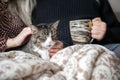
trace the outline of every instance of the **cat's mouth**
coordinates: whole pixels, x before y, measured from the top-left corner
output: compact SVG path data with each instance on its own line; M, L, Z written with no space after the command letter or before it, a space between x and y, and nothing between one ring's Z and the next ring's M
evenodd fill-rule
M57 43L54 43L52 44L47 45L48 50L49 49Z
M49 49L56 44L56 42L52 42L48 44L43 43L42 46L47 49Z

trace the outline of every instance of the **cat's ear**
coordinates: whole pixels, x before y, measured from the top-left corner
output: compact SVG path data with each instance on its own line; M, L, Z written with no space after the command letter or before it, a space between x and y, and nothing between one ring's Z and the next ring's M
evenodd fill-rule
M52 28L53 26L56 30L58 26L58 25L60 21L61 20L59 20L55 21L52 25Z

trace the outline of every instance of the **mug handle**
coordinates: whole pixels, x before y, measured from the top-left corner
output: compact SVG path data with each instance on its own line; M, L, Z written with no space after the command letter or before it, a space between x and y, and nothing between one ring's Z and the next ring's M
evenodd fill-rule
M88 24L90 29L92 29L93 24L91 20ZM94 40L94 38L92 38L89 43L91 44Z

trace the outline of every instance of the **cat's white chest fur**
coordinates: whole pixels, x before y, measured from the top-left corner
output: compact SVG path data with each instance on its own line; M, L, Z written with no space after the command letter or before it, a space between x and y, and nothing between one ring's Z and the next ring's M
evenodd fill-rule
M54 45L55 45L55 42L52 40L51 35L50 33L49 35L45 41L46 42L41 43L42 47L46 48L45 49L41 49L34 45L33 47L33 51L37 52L41 57L41 58L45 60L49 60L50 58L48 50Z
M49 60L50 58L48 50L42 50L36 46L34 44L33 48L34 47L33 51L37 52L41 57L41 58L45 60Z

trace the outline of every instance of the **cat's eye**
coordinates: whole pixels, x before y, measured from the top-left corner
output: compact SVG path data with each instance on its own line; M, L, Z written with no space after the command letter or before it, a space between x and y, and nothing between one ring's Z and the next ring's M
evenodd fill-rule
M49 33L47 29L45 29L42 33L42 35L48 35Z
M52 35L56 35L58 33L54 30L52 31L51 29L51 33Z
M41 42L43 42L47 39L44 37L43 37L39 38L40 43Z
M44 36L40 35L39 34L36 38L37 40L44 41L45 40Z

